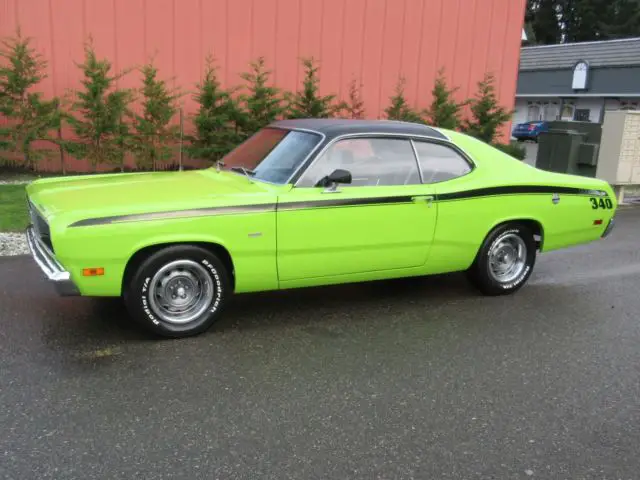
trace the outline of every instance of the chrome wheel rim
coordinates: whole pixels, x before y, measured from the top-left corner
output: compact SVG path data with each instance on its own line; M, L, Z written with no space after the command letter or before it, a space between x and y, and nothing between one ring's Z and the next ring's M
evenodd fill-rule
M194 320L204 313L214 300L215 287L210 275L204 267L196 262L189 260L176 260L162 267L152 278L149 289L149 300L152 311L160 319L171 324L180 325L188 323Z
M522 238L516 234L508 233L499 238L494 243L489 253L489 272L493 279L501 283L509 283L514 281L522 274L526 267L527 249L526 245Z

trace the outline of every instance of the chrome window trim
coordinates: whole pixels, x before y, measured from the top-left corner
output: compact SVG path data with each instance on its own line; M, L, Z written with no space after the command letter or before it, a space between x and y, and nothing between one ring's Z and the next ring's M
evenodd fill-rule
M476 165L472 158L460 147L456 145L452 142L439 142L429 142L438 144L446 148L449 148L459 155L463 161L464 161L469 165L470 169L467 173L450 179L444 180L438 182L424 183L427 185L434 185L455 180L465 177L472 173L476 169ZM422 168L418 157L419 168L422 175ZM417 154L417 148L416 150L416 156Z
M299 187L299 184L304 175L326 152L331 146L339 141L350 138L375 137L380 137L404 139L422 139L434 143L440 144L457 149L464 154L464 158L470 163L472 172L475 169L476 165L466 153L457 147L445 134L441 134L448 138L445 140L435 137L427 135L422 135L402 133L360 132L362 133L350 133L336 136L321 149L310 164L305 169L305 170L295 182L294 188L315 188L313 187ZM418 164L419 171L421 169Z
M447 141L451 142L451 140L450 136L445 133L440 129L432 127L429 127L433 129L443 136L444 136Z
M423 174L419 160L418 154L415 145L413 138L409 139L414 155L416 163L418 170L420 182L421 184L425 184L423 176Z
M313 133L321 136L321 140L316 145L313 149L305 158L298 167L292 174L288 179L286 183L289 184L294 177L303 169L305 164L325 141L327 135L320 131L302 128L292 128L288 130L307 132L308 133Z

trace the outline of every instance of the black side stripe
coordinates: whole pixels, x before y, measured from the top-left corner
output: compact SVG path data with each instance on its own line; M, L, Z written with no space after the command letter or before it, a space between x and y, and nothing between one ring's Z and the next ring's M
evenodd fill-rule
M187 218L219 215L242 214L260 212L273 212L277 209L275 204L254 204L256 205L234 206L216 207L170 211L114 216L86 219L78 221L70 225L70 227L76 227L101 225L126 222L145 221L164 219L181 218Z
M393 204L404 204L413 202L413 196L389 196L385 197L353 198L329 198L320 200L297 202L285 202L278 204L258 204L239 206L230 206L168 211L84 219L71 224L70 227L79 227L112 224L117 223L146 221L179 218L190 218L208 216L272 212L279 210L299 210L335 207L350 207ZM602 190L593 190L568 187L538 186L514 186L494 187L447 193L434 195L434 201L443 201L462 200L474 198L507 195L547 194L560 194L603 197L608 197L607 192Z
M491 196L525 194L561 194L591 196L600 196L604 197L608 196L607 192L602 190L593 190L568 187L538 186L532 186L522 185L520 186L509 186L493 187L463 191L458 192L444 193L436 195L436 200L440 201L464 199Z

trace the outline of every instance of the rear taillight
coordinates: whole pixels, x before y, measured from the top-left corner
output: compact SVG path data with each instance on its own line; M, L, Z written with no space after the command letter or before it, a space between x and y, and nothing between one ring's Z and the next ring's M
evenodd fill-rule
M532 124L530 126L529 124L528 130L531 131L535 130L536 126L537 125Z

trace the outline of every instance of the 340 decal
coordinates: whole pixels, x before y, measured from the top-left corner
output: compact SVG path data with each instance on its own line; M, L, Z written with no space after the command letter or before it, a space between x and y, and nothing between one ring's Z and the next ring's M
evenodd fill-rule
M599 209L597 208L606 209L612 209L613 205L611 199L607 198L605 199L601 198L599 199L591 197L590 200L592 208L593 209Z

